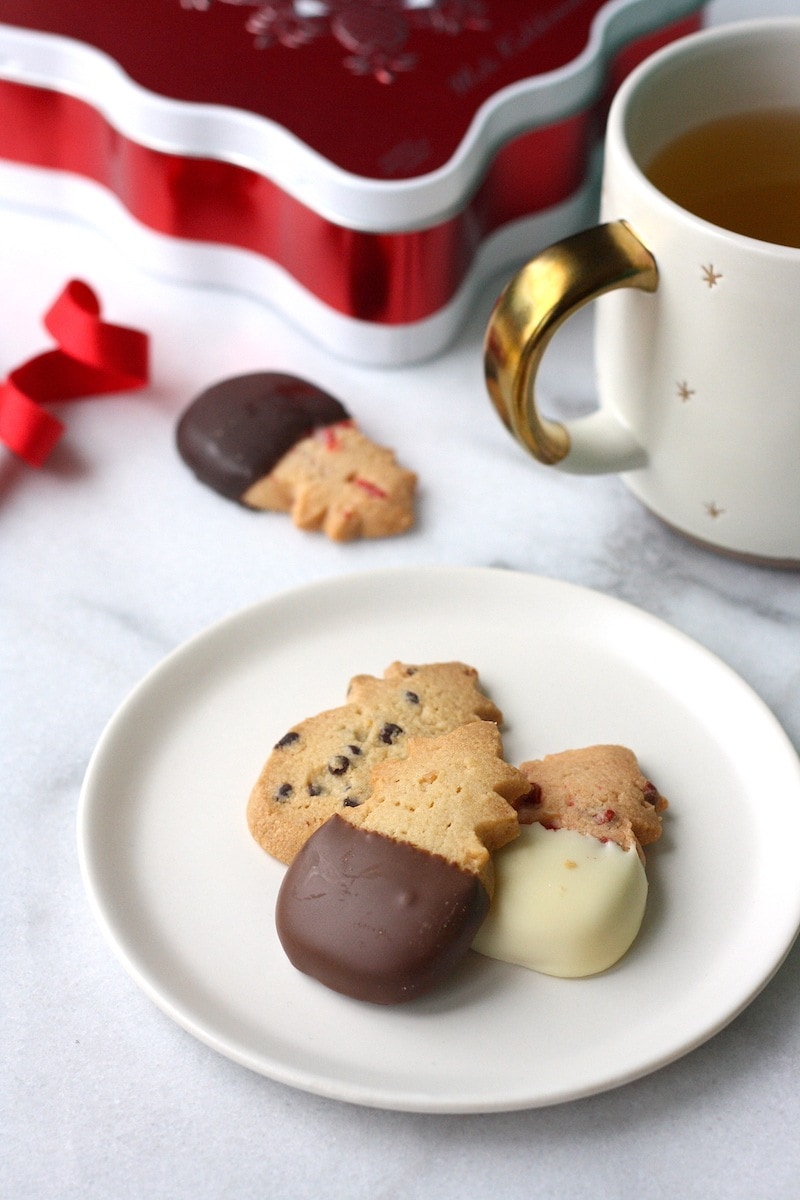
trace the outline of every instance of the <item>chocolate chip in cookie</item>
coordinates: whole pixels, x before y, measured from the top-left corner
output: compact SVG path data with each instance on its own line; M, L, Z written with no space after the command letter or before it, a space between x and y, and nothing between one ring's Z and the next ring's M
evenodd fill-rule
M415 665L395 662L385 670L382 678L364 674L353 677L347 690L347 704L302 720L279 738L269 755L248 799L247 818L252 835L267 852L288 864L311 833L334 813L361 805L369 794L373 768L386 758L405 756L409 736L437 736L473 720L500 721L503 717L496 705L480 690L477 670L461 662Z

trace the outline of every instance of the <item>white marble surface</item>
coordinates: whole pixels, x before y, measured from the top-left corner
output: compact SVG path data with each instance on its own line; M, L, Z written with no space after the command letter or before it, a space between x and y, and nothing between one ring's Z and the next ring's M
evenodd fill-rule
M556 1108L489 1116L425 1116L359 1108L288 1089L219 1057L161 1014L120 968L100 934L84 897L76 855L75 808L87 759L109 716L143 674L178 644L221 616L293 585L391 564L494 564L570 580L633 602L689 634L730 664L759 693L800 747L800 577L731 562L696 548L660 525L613 479L575 479L533 466L498 424L484 396L478 347L495 288L488 288L465 331L445 355L421 367L384 372L335 361L272 313L236 296L176 287L148 277L94 231L9 208L1 211L0 371L7 371L47 344L38 318L69 277L82 276L98 288L108 318L153 331L153 384L140 395L77 403L64 410L69 432L45 469L34 473L0 451L0 601L2 616L0 971L3 991L0 1194L17 1198L245 1198L388 1200L485 1195L508 1197L795 1197L799 1175L800 957L796 948L769 986L731 1026L683 1060L616 1091ZM342 547L296 531L285 518L250 516L194 482L172 448L175 417L198 389L229 374L265 367L298 371L342 395L377 439L395 445L422 480L418 527L404 538ZM546 359L546 388L553 404L585 406L593 401L589 313L567 326ZM709 9L714 22L764 13L800 12L800 5L718 2Z

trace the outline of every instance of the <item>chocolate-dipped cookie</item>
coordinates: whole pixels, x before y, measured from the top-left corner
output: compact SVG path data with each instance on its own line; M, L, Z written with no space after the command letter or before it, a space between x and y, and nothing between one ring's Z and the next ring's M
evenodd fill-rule
M280 460L298 441L310 435L314 429L349 420L349 414L340 401L308 382L289 374L259 372L229 378L213 385L196 397L180 418L176 437L179 454L200 481L226 497L241 503L251 487L270 473Z
M361 537L382 537L404 532L413 524L416 474L399 466L392 451L373 443L357 427L342 404L317 386L291 375L261 372L228 379L203 391L182 415L177 428L177 446L181 457L203 483L248 508L290 513L298 528L323 531L334 540L346 541Z
M363 805L335 814L308 839L285 874L276 905L276 928L292 965L331 988L354 998L380 1004L398 1004L424 994L445 980L466 953L488 910L493 886L491 853L518 835L519 825L513 803L529 788L524 776L502 760L502 744L496 725L478 720L440 737L409 739L407 758L383 761L373 772L371 793Z

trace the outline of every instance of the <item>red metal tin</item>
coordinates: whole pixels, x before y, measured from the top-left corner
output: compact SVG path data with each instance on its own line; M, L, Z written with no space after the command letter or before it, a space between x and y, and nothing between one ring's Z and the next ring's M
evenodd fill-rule
M336 352L365 362L395 364L418 360L440 350L455 333L481 280L593 218L593 166L609 96L630 68L659 46L700 26L702 4L685 0L265 0L58 0L0 0L0 196L79 213L125 239L142 263L185 280L236 286L278 307Z

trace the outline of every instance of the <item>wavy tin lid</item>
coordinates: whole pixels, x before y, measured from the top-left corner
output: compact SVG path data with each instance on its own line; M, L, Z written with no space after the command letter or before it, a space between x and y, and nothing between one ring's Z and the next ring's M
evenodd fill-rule
M62 89L97 106L117 130L147 146L193 156L210 155L257 171L330 220L352 228L407 230L444 219L460 208L498 147L521 131L563 119L595 103L608 88L615 56L630 42L678 22L703 7L697 0L360 0L124 0L114 3L74 0L2 0L0 15L6 26L0 77Z

